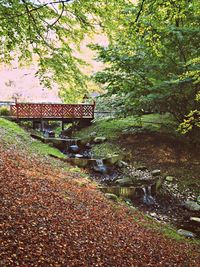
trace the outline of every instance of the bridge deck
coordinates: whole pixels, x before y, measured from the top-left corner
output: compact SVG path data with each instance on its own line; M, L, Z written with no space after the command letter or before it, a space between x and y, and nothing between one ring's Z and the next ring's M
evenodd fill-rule
M26 120L47 119L63 120L76 119L74 120L81 119L88 119L92 120L94 117L94 111L95 105L93 104L54 104L32 103L14 103L16 104L10 106L10 113L11 117L12 117L19 120L22 119Z

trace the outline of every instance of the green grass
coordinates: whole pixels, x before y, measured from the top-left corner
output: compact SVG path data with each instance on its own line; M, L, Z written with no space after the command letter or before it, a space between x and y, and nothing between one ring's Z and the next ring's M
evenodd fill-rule
M42 158L47 156L50 154L54 155L58 157L64 157L64 155L58 150L31 138L27 132L17 124L6 119L0 118L0 135L1 145L5 145L3 146L10 149L13 145L15 149L23 150L27 152L31 155L32 154L40 156L42 160ZM144 227L146 227L160 232L168 237L177 240L175 241L180 241L187 240L183 237L178 235L175 230L168 226L164 226L159 224L155 222L151 219L145 215L146 218L145 223L142 223ZM61 168L64 170L77 175L77 178L85 178L89 179L88 175L82 172L80 168L76 167L70 167L65 165ZM99 152L112 154L113 150L116 150L116 147L112 143L106 143L98 145L97 144L96 148ZM126 119L121 121L120 128L123 125L132 126L132 121L130 117ZM77 186L84 187L86 183L81 180L77 180ZM198 240L192 240L187 242L192 242L196 244L200 244ZM98 122L98 127L100 127L99 123L107 126L107 122ZM119 120L115 120L113 124L115 126ZM93 125L89 132L93 131L94 126ZM117 204L113 204L117 210L118 208ZM95 186L99 186L95 183L97 182L92 182ZM136 218L134 214L134 220L140 220ZM85 128L84 131L88 131ZM102 130L105 132L105 129ZM90 179L89 182L91 183ZM52 162L49 163L52 164Z
M175 134L175 123L172 118L169 114L162 115L156 114L148 114L141 117L135 116L129 116L125 118L108 119L104 119L98 120L90 126L81 130L75 134L76 137L90 140L89 136L92 132L96 132L96 136L105 136L109 141L102 144L96 145L92 147L92 152L95 157L107 157L114 154L119 154L117 153L123 154L122 148L117 145L115 141L123 134L133 133L143 131L155 132L166 133L171 133Z
M92 153L96 156L94 157L101 158L107 158L111 156L111 157L115 154L121 154L122 152L120 148L116 145L108 142L100 144L96 144L96 145L92 147Z
M167 237L167 238L172 239L178 242L186 242L198 245L200 245L200 241L199 239L187 238L177 233L177 229L171 225L169 224L164 224L156 222L153 218L148 215L145 214L140 211L140 212L143 216L145 220L145 222L139 221L141 220L134 215L134 218L132 218L144 227L149 229L162 234Z
M0 108L0 116L9 116L10 111L9 110L7 107L3 106L1 107Z
M134 116L129 116L125 118L108 119L96 121L93 125L84 129L76 134L76 136L81 138L85 138L89 136L91 132L97 132L98 137L99 136L105 136L111 140L117 139L122 133L130 133L135 131L135 129L141 128L144 130L162 132L168 132L172 131L175 132L174 129L176 124L173 120L171 116L167 114L163 115L155 114L149 114L147 115L143 115L142 117Z
M30 153L39 154L37 155L47 156L50 154L60 158L65 158L65 156L57 149L49 146L49 145L41 143L40 141L35 140L30 137L28 133L17 124L11 121L1 118L0 119L0 136L1 142L4 146L8 148L13 145L14 146L18 149L27 151Z

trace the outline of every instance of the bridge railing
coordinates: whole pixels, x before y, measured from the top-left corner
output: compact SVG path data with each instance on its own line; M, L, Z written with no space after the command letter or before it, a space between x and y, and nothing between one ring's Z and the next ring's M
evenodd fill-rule
M16 119L31 118L36 118L40 119L45 118L55 118L59 119L70 118L88 118L93 119L94 117L94 111L95 105L93 104L54 104L32 103L17 103L15 104L10 106L10 112L11 116L18 118Z

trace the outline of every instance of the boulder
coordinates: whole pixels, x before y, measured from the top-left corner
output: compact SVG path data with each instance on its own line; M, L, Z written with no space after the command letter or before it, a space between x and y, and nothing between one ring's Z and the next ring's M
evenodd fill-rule
M95 144L98 144L102 143L106 141L106 137L95 137L93 141Z
M195 222L200 223L200 218L198 217L190 217L190 221L191 221Z
M189 200L184 203L184 204L187 209L191 211L200 211L200 206L197 202Z
M104 161L106 164L113 165L117 163L117 162L121 160L121 156L117 154L112 156L111 156L105 159Z
M86 167L88 164L88 160L83 158L68 158L67 161L70 162L70 163L75 165L79 167Z
M121 186L128 186L133 185L133 179L132 181L131 177L127 177L120 179L116 180L116 183L120 185Z
M161 173L162 172L158 169L156 169L151 172L152 176L159 176Z
M182 229L178 229L177 233L180 235L191 238L194 238L195 236L195 234L194 233L187 230Z
M125 162L121 160L117 162L117 166L121 168L123 167L127 167L128 165L129 164Z
M174 177L172 176L166 176L165 180L169 182L172 182L174 179Z
M135 169L139 170L144 171L148 169L146 166L142 165L140 166L139 166Z
M110 193L106 193L105 196L106 198L112 200L116 202L118 201L118 199L117 195Z

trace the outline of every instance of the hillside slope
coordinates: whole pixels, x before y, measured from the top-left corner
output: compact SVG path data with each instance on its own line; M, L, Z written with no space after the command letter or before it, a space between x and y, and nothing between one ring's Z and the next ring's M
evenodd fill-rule
M198 253L198 248L183 239L176 241L165 236L158 231L147 227L147 221L137 210L126 207L122 204L109 201L101 193L97 191L94 185L77 174L67 171L62 163L56 163L47 156L42 148L39 153L34 149L29 149L28 135L16 125L9 122L6 126L5 120L0 119L0 193L1 197L0 208L1 219L0 228L0 266L70 266L82 267L101 266L117 266L199 266L200 257Z
M78 132L76 132L76 137L83 138L87 138L91 136L95 133L96 135L106 137L107 141L103 143L93 146L92 151L95 156L100 157L107 157L113 154L119 154L123 156L124 160L136 166L144 165L151 170L156 169L160 169L164 177L170 175L174 176L174 184L178 186L179 191L187 198L188 188L196 198L199 194L200 190L199 176L200 170L200 144L195 143L195 145L188 139L176 131L177 127L177 123L167 114L162 115L156 114L147 114L149 115L144 115L140 118L136 116L129 116L125 118L105 119L97 120L89 127L85 128Z

